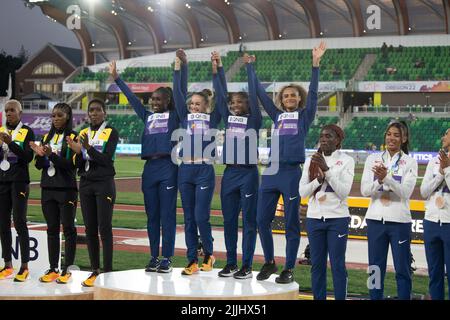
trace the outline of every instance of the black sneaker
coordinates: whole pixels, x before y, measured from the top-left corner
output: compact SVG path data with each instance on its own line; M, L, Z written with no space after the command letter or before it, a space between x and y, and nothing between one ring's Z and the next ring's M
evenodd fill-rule
M160 265L160 260L156 257L152 257L149 263L146 267L145 272L156 272L158 269Z
M218 276L221 277L230 277L234 275L238 270L238 269L237 265L233 265L227 264L222 270L218 272Z
M285 284L292 283L294 280L293 272L291 270L287 269L286 269L282 271L279 277L276 277L275 282L281 284Z
M252 278L253 274L252 272L252 268L247 266L243 266L240 270L233 275L234 278L237 279L245 279Z
M261 269L257 276L257 280L265 280L269 278L272 274L277 272L278 271L278 267L276 266L275 262L269 263L271 262L266 262Z
M163 258L157 270L158 273L170 273L172 270L172 263L170 259L171 258Z

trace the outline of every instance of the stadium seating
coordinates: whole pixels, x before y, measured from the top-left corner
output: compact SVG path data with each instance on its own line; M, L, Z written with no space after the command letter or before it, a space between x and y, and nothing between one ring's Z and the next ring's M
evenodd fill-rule
M277 81L281 82L298 81L309 81L311 76L311 50L275 50L271 51L255 51L250 53L256 55L255 67L260 81ZM320 81L332 81L347 80L351 79L362 60L367 53L375 52L379 49L356 48L352 49L328 49L321 62L321 70ZM240 72L232 80L238 82L247 81L246 71L243 67Z
M363 150L368 149L370 145L374 144L378 151L384 142L384 131L391 118L365 117L355 117L347 126L344 131L346 135L343 147L348 149ZM407 121L410 129L410 151L437 151L441 146L441 138L446 129L450 127L450 118L419 118L414 121Z
M314 149L318 147L317 145L319 140L320 132L322 127L329 124L337 124L340 118L336 117L316 117L309 130L305 142L306 148Z
M124 143L136 144L140 144L142 134L144 129L144 125L142 121L134 114L128 115L108 115L107 120L108 124L112 126L118 130L120 140Z
M170 82L172 81L173 67L133 67L129 68L126 68L121 74L122 79L127 82L134 83L146 83ZM194 62L189 62L189 82L198 82L211 81L211 61L196 61ZM78 83L85 81L97 80L103 82L107 80L109 76L107 72L100 72L96 73L89 71L85 71L74 78L73 82ZM228 70L232 64L238 57L238 52L229 52L226 56L222 57L222 60L225 70Z
M366 81L399 81L422 80L443 80L450 79L450 65L447 60L450 55L450 46L437 46L435 47L407 47L388 49L385 54L378 48L329 49L321 62L321 81L347 81L353 76L366 54L373 53L377 55L376 61L369 71L365 78ZM264 51L252 51L257 57L255 68L261 81L270 82L309 81L311 73L311 50L266 50ZM172 67L133 67L124 69L121 76L127 82L172 82ZM211 81L211 70L210 61L201 61L189 62L189 82L195 82ZM74 78L73 82L77 83L85 81L97 81L104 82L109 78L106 71L96 73L89 71L85 71ZM224 67L227 71L238 57L239 53L231 50L223 59ZM232 82L245 82L247 79L245 67L241 69L233 78ZM386 68L396 68L395 72L388 74ZM415 65L418 61L423 63L420 67Z
M434 47L411 47L393 48L393 50L388 50L385 55L379 50L376 61L365 78L368 81L397 81L404 80L408 81L425 80L445 80L450 79L450 65L448 58L450 55L450 46L438 46ZM396 73L388 74L386 68L396 68ZM420 66L420 62L424 63Z

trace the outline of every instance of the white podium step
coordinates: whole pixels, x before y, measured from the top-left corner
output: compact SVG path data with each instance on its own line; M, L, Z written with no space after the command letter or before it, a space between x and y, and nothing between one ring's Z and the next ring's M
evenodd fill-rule
M82 280L83 281L89 276L90 272L80 271L72 271L72 277L70 282L66 284L59 284L55 282L49 283L43 283L39 282L39 274L30 274L30 278L26 281L22 283L18 282L14 282L12 278L3 280L0 281L0 300L92 300L93 296L94 288L86 288L81 285Z
M299 287L298 283L280 284L275 283L276 275L272 275L269 279L262 281L256 281L257 272L253 272L253 278L242 280L218 277L219 268L209 272L201 272L188 276L181 274L182 268L174 268L172 272L167 274L153 272L147 273L142 269L114 272L101 274L96 280L94 290L94 299L103 300L175 300L250 300L286 300L297 299Z

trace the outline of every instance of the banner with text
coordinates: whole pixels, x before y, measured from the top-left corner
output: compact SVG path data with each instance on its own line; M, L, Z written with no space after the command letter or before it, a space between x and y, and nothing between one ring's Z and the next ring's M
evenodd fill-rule
M358 88L360 92L450 92L450 81L399 81L387 82L383 81L371 82L363 82L358 82Z

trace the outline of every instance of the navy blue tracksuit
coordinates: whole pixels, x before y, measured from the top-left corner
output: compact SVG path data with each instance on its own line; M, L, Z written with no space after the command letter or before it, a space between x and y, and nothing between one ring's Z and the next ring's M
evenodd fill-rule
M220 120L220 116L216 108L211 114L189 113L186 106L187 94L187 66L183 64L180 71L174 71L173 84L175 106L180 119L181 127L184 131L180 155L183 159L178 172L178 186L180 191L185 221L185 232L187 251L187 257L190 262L198 260L197 253L198 239L197 228L200 233L200 237L202 242L205 255L212 255L213 247L210 220L210 208L215 186L215 177L214 168L212 165L215 155L215 142L214 137L209 136L209 129L216 129ZM209 150L211 151L209 155L205 155Z
M345 300L347 292L347 274L345 262L345 252L346 250L349 218L336 218L324 219L307 218L306 225L311 254L312 270L311 268L312 284L312 288L315 300L326 300L326 277L327 259L328 253L330 257L331 269L333 276L333 285L336 300Z
M448 288L450 288L450 239L450 223L443 223L435 222L425 219L423 220L424 234L424 241L426 256L430 279L429 286L429 290L432 300L445 300L445 275L447 278Z
M369 290L371 300L382 300L384 291L384 279L386 271L387 257L388 250L390 244L396 273L396 277L398 296L399 300L410 300L412 288L411 273L410 267L411 267L410 247L411 237L411 223L403 223L366 219L367 225L367 233L369 253L369 266L377 266L380 268L381 284L381 288L374 288Z
M277 138L279 138L279 171L273 175L267 175L263 173L261 184L258 195L257 222L266 263L274 259L273 239L271 229L271 223L275 215L275 210L280 194L283 195L287 245L285 269L294 269L300 242L300 226L299 211L300 197L298 189L301 176L301 170L300 165L305 162L305 139L310 126L315 116L317 108L317 95L319 76L319 67L313 67L311 81L305 109L289 113L284 113L278 109L267 95L256 75L252 65L248 68L249 76L255 84L256 91L249 91L250 95L257 95L261 101L264 108L275 124ZM272 138L271 158L274 159L274 143Z
M221 194L222 211L224 219L224 233L227 252L227 265L237 265L238 219L241 208L243 213L243 234L242 249L243 257L242 266L252 267L257 233L256 216L258 185L259 179L257 165L257 154L258 141L257 137L261 126L262 117L255 95L248 102L250 109L250 114L241 117L233 116L228 108L227 97L227 86L223 67L218 67L218 74L213 75L213 82L215 91L216 105L225 123L226 132L221 161L227 165L222 179ZM253 129L253 139L244 137L248 129ZM254 85L250 81L249 86Z
M150 244L151 256L156 258L159 257L160 238L162 227L162 256L167 258L172 257L174 253L176 230L176 217L177 181L178 166L171 161L171 152L174 145L171 140L172 132L179 127L179 120L178 115L174 109L163 113L154 113L147 111L140 101L119 77L115 82L128 99L139 118L144 122L145 128L142 137L142 146L141 159L146 160L142 177L142 189L147 216L147 228Z

